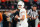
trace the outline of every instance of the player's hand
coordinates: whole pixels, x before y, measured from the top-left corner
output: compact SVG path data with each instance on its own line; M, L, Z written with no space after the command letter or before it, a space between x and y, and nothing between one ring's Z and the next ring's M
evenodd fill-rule
M34 17L31 18L34 19Z
M20 16L16 15L15 18L18 18Z
M10 21L10 18L7 18L7 21Z
M27 18L30 18L32 16L27 15Z
M33 16L32 19L34 18Z
M31 18L35 20L37 18L35 17L36 18L33 17Z
M35 16L34 21L36 18Z

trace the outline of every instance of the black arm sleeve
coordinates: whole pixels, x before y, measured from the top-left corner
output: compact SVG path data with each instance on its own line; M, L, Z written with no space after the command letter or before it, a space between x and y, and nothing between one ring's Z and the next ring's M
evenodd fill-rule
M3 16L3 21L7 21L7 17L4 13Z

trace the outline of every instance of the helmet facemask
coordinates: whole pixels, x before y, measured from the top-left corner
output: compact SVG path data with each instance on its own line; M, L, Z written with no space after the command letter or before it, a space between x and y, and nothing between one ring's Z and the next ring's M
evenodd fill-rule
M24 7L24 2L20 1L19 3L18 1L18 7L17 5L18 9L23 9Z

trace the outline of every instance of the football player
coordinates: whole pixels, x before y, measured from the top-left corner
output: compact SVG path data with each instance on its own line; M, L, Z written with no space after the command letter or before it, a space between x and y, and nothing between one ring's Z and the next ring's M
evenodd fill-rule
M28 27L28 25L26 15L26 10L24 8L24 2L23 1L19 1L17 6L20 11L19 14L19 18L16 14L15 18L17 18L21 21L17 22L17 27Z

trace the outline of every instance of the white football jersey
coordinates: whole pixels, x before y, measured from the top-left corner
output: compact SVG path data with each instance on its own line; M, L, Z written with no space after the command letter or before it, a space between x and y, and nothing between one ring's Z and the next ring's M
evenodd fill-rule
M26 15L26 10L25 9L21 9L19 13L20 17L20 19L21 19L24 14L25 16L24 20L20 20L21 21L17 23L17 27L28 27L28 25ZM21 24L21 25L20 26L20 24Z
M24 20L20 20L21 25L23 25L23 27L26 26L28 26L26 15L26 10L25 9L21 9L20 12L20 17L21 19L24 14L25 16Z
M25 9L21 9L20 12L20 18L22 18L22 14L23 16L24 14L26 19L26 10Z

